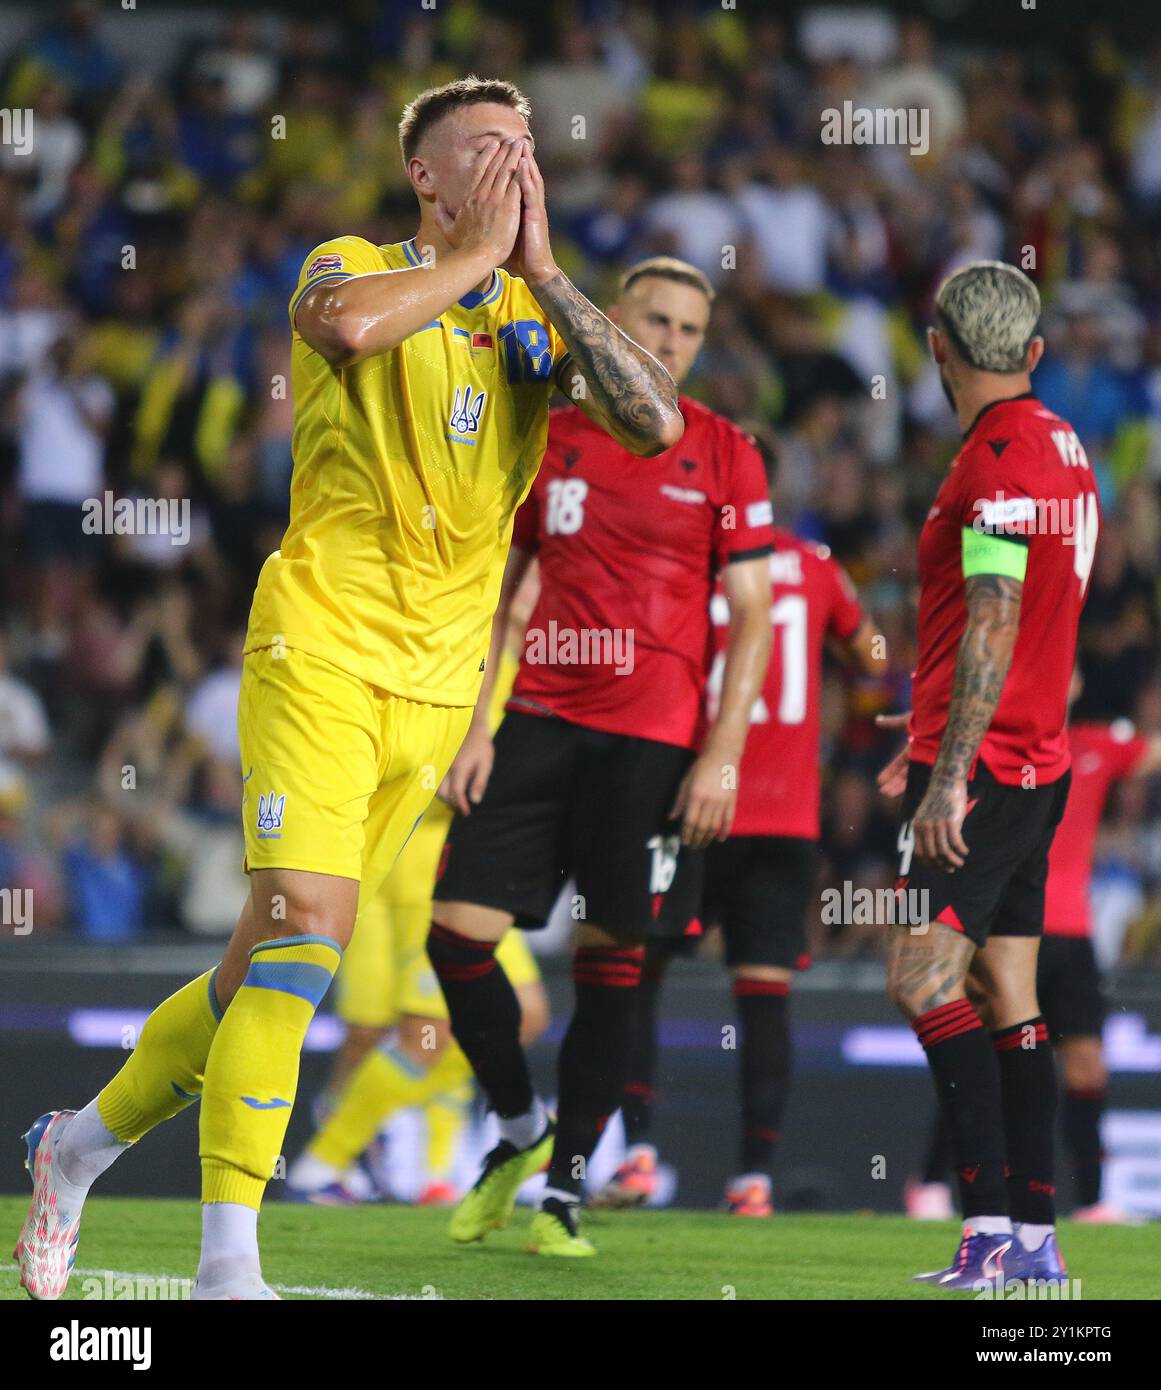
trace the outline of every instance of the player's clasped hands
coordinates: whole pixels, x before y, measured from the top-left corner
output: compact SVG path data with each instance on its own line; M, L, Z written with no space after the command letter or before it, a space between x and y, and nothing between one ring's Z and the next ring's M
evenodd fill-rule
M526 145L524 154L518 166L516 178L521 191L521 223L513 253L512 270L532 285L551 278L557 270L551 249L543 178L534 157L530 146Z
M487 250L493 265L500 265L509 258L521 227L521 189L516 175L528 143L520 139L509 139L486 146L481 154L478 180L454 216L441 204L436 204L436 219L448 241L455 249L468 251Z

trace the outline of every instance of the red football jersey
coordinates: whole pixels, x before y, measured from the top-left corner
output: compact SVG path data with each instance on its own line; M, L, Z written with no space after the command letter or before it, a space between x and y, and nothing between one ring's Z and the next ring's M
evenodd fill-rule
M1091 927L1090 884L1095 842L1107 797L1114 782L1132 773L1149 750L1149 739L1136 733L1130 721L1119 720L1111 724L1080 723L1070 726L1068 733L1072 762L1072 778L1065 812L1055 834L1048 861L1044 925L1045 935L1088 936Z
M732 835L819 838L820 699L824 645L828 635L849 641L862 623L861 607L851 581L827 548L775 528L775 552L769 559L772 595L770 617L774 632L771 658L762 692L751 712L751 722L739 774L739 788ZM728 606L719 584L711 603L716 654L707 690L710 718L716 713L723 678L728 628Z
M965 531L1005 536L1028 546L1019 629L1012 662L995 714L977 752L998 781L1012 785L1029 784L1029 770L1039 786L1062 777L1069 764L1065 722L1079 616L1087 590L1100 519L1097 490L1085 453L1071 427L1029 393L985 407L972 425L926 519L919 541L919 656L912 687L911 758L934 764L946 726L959 647L966 626L967 610L962 562Z
M716 573L729 561L766 555L773 549L772 511L761 457L744 434L723 418L693 400L680 399L686 429L680 444L651 459L632 456L574 406L551 413L548 445L538 477L514 522L513 545L539 555L541 591L526 631L521 664L507 708L554 715L591 728L697 749L704 734L703 694L709 656L709 600Z

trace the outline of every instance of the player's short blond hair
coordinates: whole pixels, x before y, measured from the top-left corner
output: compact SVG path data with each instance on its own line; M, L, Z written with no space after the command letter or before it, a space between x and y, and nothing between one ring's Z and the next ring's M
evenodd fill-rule
M708 277L696 267L679 259L668 256L655 256L636 263L623 273L618 283L618 296L622 297L632 285L646 277L660 278L695 288L704 294L711 304L716 294Z
M947 333L960 356L977 370L1012 374L1026 370L1028 346L1035 334L1040 314L1040 298L1034 283L1015 266L999 261L973 261L946 278L937 291L935 305L939 324Z
M486 79L470 75L422 92L405 106L398 128L399 141L405 163L414 156L424 135L450 112L463 106L491 103L508 106L529 122L531 117L531 103L517 85L502 79Z

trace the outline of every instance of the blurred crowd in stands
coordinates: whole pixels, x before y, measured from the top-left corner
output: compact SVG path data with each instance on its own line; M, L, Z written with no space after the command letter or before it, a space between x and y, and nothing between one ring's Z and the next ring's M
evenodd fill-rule
M865 6L775 14L772 7L584 3L535 9L454 0L431 9L384 0L313 7L308 17L207 7L124 10L80 2L10 10L0 26L0 107L35 115L30 149L7 132L0 155L0 883L35 888L37 927L100 941L133 941L160 927L228 932L245 889L236 820L240 789L233 708L251 586L285 521L291 468L287 301L307 251L336 233L399 241L417 225L394 134L401 105L423 87L470 71L513 79L529 93L559 260L596 302L609 302L620 270L638 256L664 250L701 266L718 290L711 330L688 391L732 417L772 428L781 460L775 498L778 521L829 545L848 568L888 645L891 672L879 681L829 673L824 704L824 877L878 888L892 883L897 809L878 798L872 776L895 746L874 730L874 714L906 708L914 645L917 532L958 439L923 339L935 286L962 261L1004 257L1028 269L1041 289L1049 354L1034 378L1038 395L1074 423L1098 475L1106 515L1082 631L1083 718L1129 717L1161 733L1158 582L1161 551L1161 45L1132 47L1095 24L1063 48L952 42L924 21ZM1102 835L1099 884L1120 902L1129 958L1160 963L1161 787L1121 787ZM931 149L822 144L821 111L844 104L928 110ZM183 534L90 534L81 509L107 493L185 507ZM816 955L875 956L876 928L816 928Z

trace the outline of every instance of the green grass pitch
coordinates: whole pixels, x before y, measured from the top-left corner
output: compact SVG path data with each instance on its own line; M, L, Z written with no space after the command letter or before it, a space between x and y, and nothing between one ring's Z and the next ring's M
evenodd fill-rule
M476 1247L458 1248L446 1237L447 1211L399 1206L329 1209L287 1205L271 1200L260 1217L264 1273L284 1298L609 1299L970 1299L972 1295L940 1293L908 1282L913 1272L945 1266L954 1252L958 1229L954 1223L912 1223L901 1217L862 1214L777 1216L767 1221L749 1221L709 1212L651 1211L591 1215L584 1228L600 1249L596 1259L573 1261L549 1260L526 1253L529 1210L519 1208L510 1226ZM192 1201L93 1199L86 1208L76 1269L66 1297L104 1297L106 1269L119 1276L192 1277L198 1248L199 1210ZM1075 1227L1065 1222L1061 1232L1062 1248L1083 1300L1157 1298L1161 1258L1161 1224L1135 1228ZM26 1210L25 1198L1 1197L0 1226L9 1252ZM23 1298L13 1263L0 1268L0 1299Z

